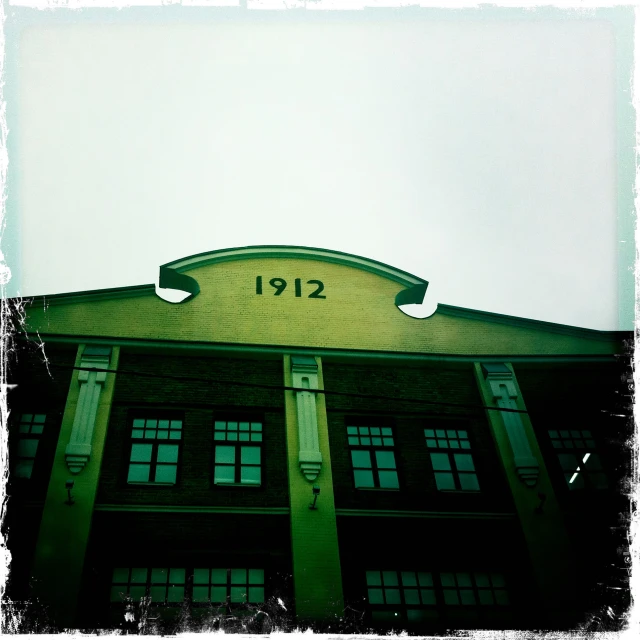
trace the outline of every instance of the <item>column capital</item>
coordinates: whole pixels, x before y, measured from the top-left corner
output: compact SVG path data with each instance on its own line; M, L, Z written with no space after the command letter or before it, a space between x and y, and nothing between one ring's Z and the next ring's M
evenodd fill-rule
M100 394L105 385L107 373L103 371L92 371L84 369L78 372L78 382L80 389L71 435L65 450L65 460L70 473L79 474L89 462L91 455L91 447ZM80 360L80 367L103 369L109 369L112 347L102 347L86 346Z

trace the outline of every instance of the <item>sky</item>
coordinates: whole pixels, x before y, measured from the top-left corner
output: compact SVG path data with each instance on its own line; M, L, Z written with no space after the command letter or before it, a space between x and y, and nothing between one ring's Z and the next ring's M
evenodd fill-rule
M22 7L6 8L5 97L7 101L9 164L5 230L1 246L13 274L5 294L28 296L146 284L157 281L158 265L194 254L222 248L266 244L311 246L342 251L378 260L430 281L429 301L600 330L633 329L633 204L635 124L630 92L633 14L623 9L588 12L509 9L406 9L367 11L261 11L167 6L112 10L35 10Z

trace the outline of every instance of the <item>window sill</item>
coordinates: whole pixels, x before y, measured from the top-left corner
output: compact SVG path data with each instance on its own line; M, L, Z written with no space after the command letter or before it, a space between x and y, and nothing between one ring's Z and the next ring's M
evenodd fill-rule
M358 491L362 491L383 492L399 492L401 488L395 488L373 487L356 487L357 492Z
M142 486L146 486L153 487L157 486L164 487L172 487L176 486L176 483L172 483L150 482L145 482L127 481L127 485Z
M254 488L259 488L262 486L261 483L236 483L214 482L214 487L231 487Z

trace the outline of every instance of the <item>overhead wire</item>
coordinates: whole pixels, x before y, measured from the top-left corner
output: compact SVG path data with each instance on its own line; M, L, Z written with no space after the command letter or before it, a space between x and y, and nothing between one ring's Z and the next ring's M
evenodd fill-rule
M466 409L487 410L514 413L527 414L528 410L464 403L455 403L438 401L421 398L409 398L405 397L354 393L321 389L303 388L290 386L231 380L223 380L200 377L153 373L121 369L110 369L95 367L84 367L49 363L48 367L94 372L112 373L114 374L173 380L183 382L202 382L210 384L254 388L260 388L281 391L308 392L330 396L346 397L373 400L381 400Z

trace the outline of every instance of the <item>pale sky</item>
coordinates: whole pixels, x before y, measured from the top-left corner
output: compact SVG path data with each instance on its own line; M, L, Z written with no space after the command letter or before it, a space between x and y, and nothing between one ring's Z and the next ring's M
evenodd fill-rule
M633 14L621 10L592 14L555 11L489 10L362 12L220 12L172 7L124 10L39 12L13 7L7 14L6 98L10 156L6 231L1 245L14 274L6 294L28 296L152 283L162 263L209 250L260 244L302 245L344 251L381 261L430 281L429 295L446 304L597 329L633 328L633 263L633 113L630 93Z

